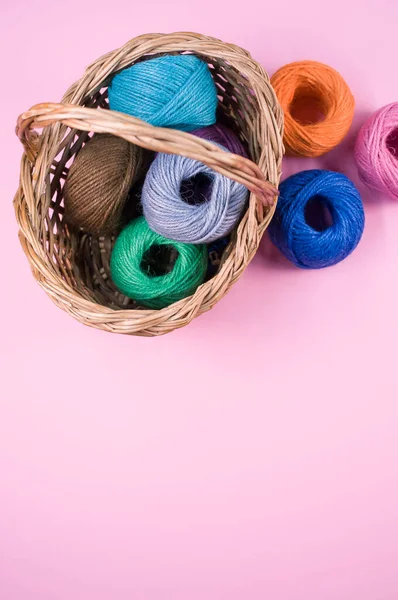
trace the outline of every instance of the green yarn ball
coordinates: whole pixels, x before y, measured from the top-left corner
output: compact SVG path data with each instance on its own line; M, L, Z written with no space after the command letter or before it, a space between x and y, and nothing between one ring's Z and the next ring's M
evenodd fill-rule
M115 284L123 294L150 308L159 309L167 306L194 293L197 288L204 280L207 268L207 249L205 245L194 245L172 241L152 231L149 227L144 217L139 217L128 225L117 238L112 252L110 265L112 278ZM171 249L176 256L174 264L163 267L163 274L156 274L156 268L152 269L145 259L151 249L162 248L167 250Z

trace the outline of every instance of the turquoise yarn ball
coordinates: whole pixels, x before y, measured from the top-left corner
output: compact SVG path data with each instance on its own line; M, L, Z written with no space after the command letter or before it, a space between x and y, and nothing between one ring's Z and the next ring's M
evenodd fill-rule
M112 280L123 294L141 304L150 308L159 309L167 306L194 293L198 286L204 281L207 268L207 249L205 245L193 245L172 241L152 231L149 227L144 217L139 217L128 225L117 238L112 252L110 264ZM158 260L158 266L162 268L163 274L156 274L156 262L155 268L151 268L145 258L151 250L155 250L154 256L160 256L165 248L174 254L175 264L162 265L162 260Z
M193 55L165 55L134 64L114 76L108 90L110 109L128 114L156 126L173 128L188 132L200 127L212 125L216 120L216 110L218 101L216 87L207 64Z

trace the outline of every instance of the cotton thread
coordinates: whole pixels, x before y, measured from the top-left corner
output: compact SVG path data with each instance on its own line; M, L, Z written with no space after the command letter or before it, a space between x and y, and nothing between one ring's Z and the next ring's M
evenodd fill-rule
M142 197L143 213L151 229L168 238L182 242L196 244L209 243L228 234L238 222L245 208L248 198L248 191L243 185L217 173L198 161L181 156L158 153L149 169L143 186Z
M146 162L146 153L140 148L118 137L108 134L96 134L83 147L77 155L71 166L65 182L64 190L65 208L65 219L71 225L96 236L109 235L115 233L120 228L123 210L131 187L138 178L142 176Z
M211 125L216 122L216 110L218 101L216 88L209 69L206 63L193 55L165 55L134 64L114 76L108 89L109 103L111 110L123 112L157 126L173 128L185 131L191 131L200 127Z
M371 115L363 125L357 137L355 151L356 161L360 177L365 184L374 189L390 195L398 200L398 101L381 108Z
M275 215L269 226L270 237L275 246L292 262L298 267L310 269L322 268L333 265L343 260L355 249L361 238L364 227L364 212L360 194L351 181L343 174L330 171L316 170L308 170L296 174L283 181L280 186L280 193Z
M271 81L284 113L285 118L284 131L284 142L288 154L311 157L317 157L329 151L339 144L348 132L353 119L355 103L354 98L347 84L340 74L332 68L324 64L314 61L302 61L288 64L279 69L272 77ZM296 106L312 103L314 109L318 114L315 120L293 116ZM324 116L323 120L319 120L319 116Z
M161 236L150 229L144 217L139 217L123 229L116 240L111 257L111 276L115 284L122 293L141 304L150 308L159 309L167 306L194 293L197 288L204 280L207 267L207 248L203 245L191 245L175 242ZM156 275L143 265L145 255L152 247L168 247L175 251L175 261L170 271L162 275Z

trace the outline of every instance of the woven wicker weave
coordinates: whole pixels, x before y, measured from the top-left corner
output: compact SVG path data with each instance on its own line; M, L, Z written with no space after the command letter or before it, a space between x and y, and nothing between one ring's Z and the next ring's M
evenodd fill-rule
M17 133L25 147L21 169L20 185L14 201L17 220L20 228L20 240L37 281L57 305L85 324L112 332L150 336L163 334L185 325L202 312L209 310L229 289L240 276L256 251L262 235L273 215L283 153L282 138L282 113L266 74L244 49L195 33L143 35L99 59L89 66L82 78L69 89L60 104L39 104L20 116L17 125ZM194 295L159 311L143 309L117 292L109 276L109 260L113 239L94 238L69 229L63 220L63 184L73 158L89 137L89 132L108 132L151 150L184 155L201 161L215 170L246 185L251 191L249 207L233 235L217 274L198 288ZM132 117L108 110L107 87L113 74L131 64L156 54L190 52L207 61L219 91L219 119L234 130L244 142L253 161L227 153L209 142L186 133L152 126ZM33 130L42 128L40 136Z

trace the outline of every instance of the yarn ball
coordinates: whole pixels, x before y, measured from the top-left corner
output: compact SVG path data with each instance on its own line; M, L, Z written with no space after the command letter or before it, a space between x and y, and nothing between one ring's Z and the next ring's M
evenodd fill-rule
M364 212L360 194L352 182L344 174L323 170L306 170L291 176L280 184L280 192L275 215L269 226L270 237L275 246L292 262L299 267L311 269L327 267L340 262L352 252L360 241L364 227Z
M349 130L353 119L355 103L354 98L347 84L340 74L332 68L324 64L313 61L302 61L288 64L279 69L272 77L271 81L284 113L284 142L288 154L310 157L317 157L331 150L341 142Z
M228 235L226 237L216 240L208 246L208 265L207 270L206 279L212 278L217 272L220 266L223 254L228 245L230 240Z
M141 304L150 308L159 309L167 306L194 293L197 288L204 280L207 267L207 249L205 245L190 245L172 241L152 231L149 227L144 217L139 217L122 230L116 240L111 257L111 275L115 284L122 293ZM167 260L167 254L172 255Z
M157 126L173 128L185 131L191 131L197 128L215 123L216 117L216 110L218 102L216 87L207 64L193 55L166 55L136 63L115 75L112 80L108 90L110 108L116 111L123 112Z
M196 244L209 243L228 234L236 225L245 209L249 193L244 186L214 171L200 162L186 157L170 154L158 153L149 169L143 186L142 197L143 213L151 229L168 238L182 242Z
M355 155L360 177L365 184L372 188L390 195L398 200L398 101L381 108L371 115L363 125L357 137L355 151Z
M96 236L109 235L120 229L123 210L130 188L143 173L145 162L145 151L121 138L108 134L96 134L80 150L71 166L64 185L65 219L70 225L83 230Z
M226 148L230 152L247 158L247 153L241 141L233 131L226 127L220 124L214 124L214 125L198 129L191 132L194 135L208 141L214 142Z

